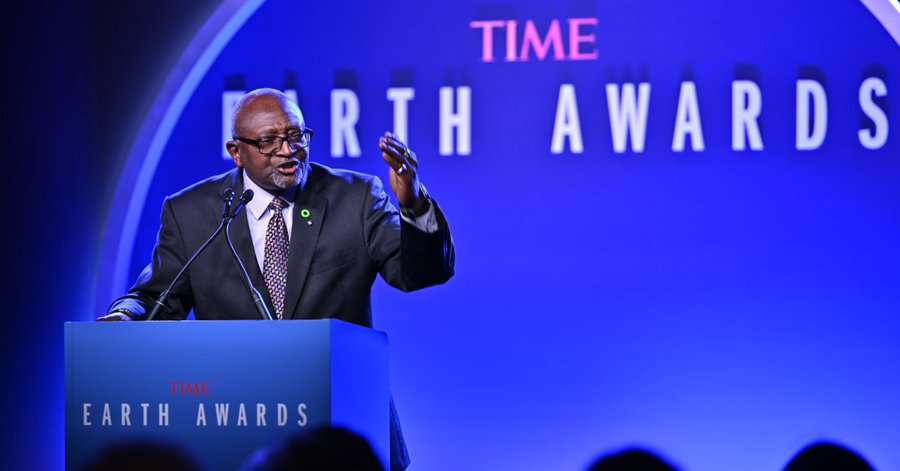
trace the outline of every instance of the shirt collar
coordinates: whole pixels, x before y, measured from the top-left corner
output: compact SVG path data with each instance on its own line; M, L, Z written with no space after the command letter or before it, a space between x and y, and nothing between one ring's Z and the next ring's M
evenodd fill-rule
M271 202L276 196L272 194L258 185L244 173L243 178L244 188L253 191L254 197L246 206L247 211L257 220L261 219ZM295 197L298 191L298 187L294 187L285 191L279 196L288 203L288 208L293 207Z

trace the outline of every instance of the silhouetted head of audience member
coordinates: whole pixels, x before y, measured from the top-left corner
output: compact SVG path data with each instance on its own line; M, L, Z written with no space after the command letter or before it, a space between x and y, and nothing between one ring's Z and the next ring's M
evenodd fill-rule
M874 471L874 469L867 461L854 451L837 444L825 442L817 442L801 450L785 467L785 471Z
M669 464L661 458L646 450L638 449L629 449L612 454L606 455L597 460L587 471L677 471L677 468Z
M384 471L369 443L362 437L342 428L323 427L295 437L280 445L264 449L256 453L241 467L241 471L325 471L342 470L365 471Z
M129 441L111 445L103 449L89 464L82 468L82 471L202 471L201 467L183 450L174 446L160 442Z

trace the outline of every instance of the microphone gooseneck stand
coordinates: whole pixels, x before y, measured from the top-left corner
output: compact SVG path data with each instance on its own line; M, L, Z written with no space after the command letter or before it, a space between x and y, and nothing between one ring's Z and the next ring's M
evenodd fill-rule
M228 247L241 272L243 281L249 290L254 304L260 316L264 320L274 320L274 319L257 289L253 286L248 273L245 267L237 253L230 238L229 228L231 223L244 206L253 198L253 194L252 190L245 190L241 196L237 205L233 207L232 212L225 226L225 236Z
M184 265L174 278L170 284L156 300L154 306L146 320L153 321L168 299L173 288L186 270L194 261L227 226L232 218L233 206L235 195L233 191L229 188L223 193L224 203L223 214L221 222L215 231L191 257Z

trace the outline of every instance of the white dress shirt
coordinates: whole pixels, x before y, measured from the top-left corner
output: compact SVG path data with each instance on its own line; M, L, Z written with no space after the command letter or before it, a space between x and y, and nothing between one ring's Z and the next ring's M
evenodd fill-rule
M244 173L244 187L253 191L254 197L246 206L246 211L250 234L260 272L264 272L265 244L266 232L273 213L269 206L275 196L263 189ZM289 240L292 232L292 211L294 206L295 194L299 187L295 187L285 191L281 197L288 204L281 210L284 218Z

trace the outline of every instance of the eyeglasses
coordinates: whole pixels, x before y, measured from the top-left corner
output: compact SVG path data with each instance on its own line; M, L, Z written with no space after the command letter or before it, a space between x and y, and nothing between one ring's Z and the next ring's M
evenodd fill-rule
M289 146L292 151L296 151L300 148L307 148L310 144L313 133L312 129L307 128L301 131L290 131L286 137L277 136L267 137L262 137L257 140L233 136L234 139L248 144L254 144L261 154L272 154L278 151L282 147L284 142L287 141Z

